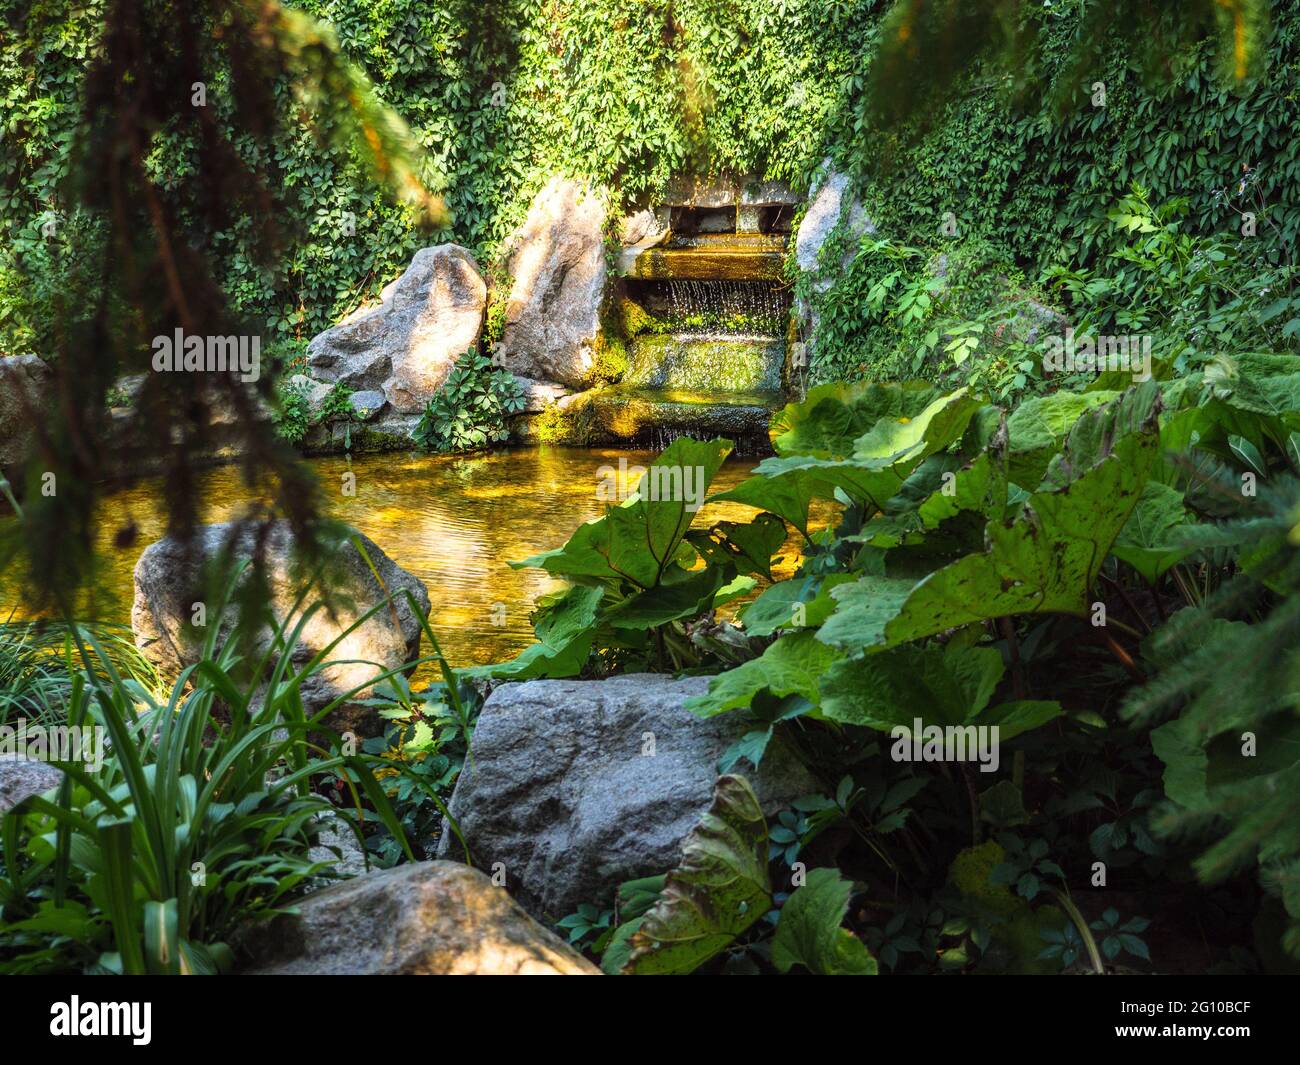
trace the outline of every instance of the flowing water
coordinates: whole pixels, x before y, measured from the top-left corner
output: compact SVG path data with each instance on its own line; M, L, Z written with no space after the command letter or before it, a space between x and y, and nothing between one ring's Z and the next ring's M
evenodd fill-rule
M645 465L655 457L653 452L543 447L458 457L393 454L311 460L333 517L349 523L374 540L395 562L425 582L433 603L431 619L450 661L460 666L508 659L533 641L528 617L537 596L564 586L539 569L515 570L507 564L564 544L578 524L602 515L605 505L597 498L605 467ZM144 548L163 534L158 481L144 480L107 497L100 526L101 571L95 620L129 623L135 562ZM222 466L204 474L204 522L219 522L238 517L253 498L233 466ZM736 503L702 507L696 517L696 526L720 520L748 520L755 512ZM736 485L752 470L753 461L733 460L725 465L711 486L714 492ZM139 534L131 547L114 546L114 532L134 522ZM5 616L18 598L16 588L0 588L0 616ZM341 494L344 473L356 474L355 496Z
M777 338L784 338L789 312L788 299L776 285L760 281L739 281L671 280L666 282L669 319L682 332L712 332L726 329L743 334Z
M753 407L765 426L764 408L780 404L789 312L788 295L776 285L766 281L674 279L644 283L639 291L668 328L635 337L630 345L628 369L612 398L630 394L639 397L680 393L692 396L692 408L683 412L688 424L694 411L700 414L703 427L731 435L736 432L736 408ZM682 417L667 419L675 425Z

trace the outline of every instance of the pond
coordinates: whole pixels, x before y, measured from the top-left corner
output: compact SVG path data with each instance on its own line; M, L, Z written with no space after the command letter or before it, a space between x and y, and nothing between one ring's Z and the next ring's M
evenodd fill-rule
M653 452L542 446L466 456L433 456L399 453L309 460L323 487L330 514L367 534L398 564L425 582L432 600L434 628L452 664L462 666L508 659L533 641L529 615L536 597L563 585L539 569L515 570L507 564L562 545L580 523L601 516L606 504L600 499L601 467L646 465L655 457ZM101 576L97 584L97 620L130 623L134 565L145 546L162 536L165 522L157 510L159 483L144 479L107 497L100 529ZM203 474L203 521L220 522L240 516L252 498L236 466L220 466ZM697 527L718 520L749 520L752 508L726 503L703 507L695 517ZM734 486L749 474L757 460L736 459L726 463L712 485L713 492ZM129 548L114 546L113 533L134 521L140 533ZM0 616L7 614L16 596L12 589L0 593ZM355 473L355 496L342 494L344 473ZM795 551L792 543L786 568L792 569Z

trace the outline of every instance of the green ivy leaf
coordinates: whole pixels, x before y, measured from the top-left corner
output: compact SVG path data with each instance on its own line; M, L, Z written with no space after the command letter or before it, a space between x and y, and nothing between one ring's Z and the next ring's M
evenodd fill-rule
M1131 567L1149 584L1154 585L1166 571L1193 552L1195 548L1180 544L1178 536L1189 524L1181 490L1153 480L1145 486L1138 503L1112 548L1113 554Z
M1125 435L1098 464L1064 486L1034 493L1025 504L1023 514L1013 522L990 522L986 528L987 551L963 558L917 581L868 575L853 584L840 586L831 593L840 606L820 631L820 640L849 651L883 649L973 622L1022 614L1057 613L1085 616L1098 571L1137 502L1158 456L1154 412L1141 431Z
M782 636L759 657L711 679L708 693L686 700L685 708L700 717L708 717L737 708L748 707L755 697L764 690L779 698L797 693L815 705L820 699L818 686L823 675L841 656L840 652L819 641L813 631L802 631Z
M528 647L515 658L509 661L465 670L466 675L522 680L544 677L560 678L578 675L587 660L594 636L593 627L603 590L600 586L577 586L541 603L535 629L538 642Z
M739 574L757 573L770 581L773 557L786 541L787 530L784 522L774 514L762 513L750 523L718 522L706 530L695 530L687 533L686 539L710 566L734 565Z
M684 491L677 491L678 498L652 500L634 496L618 506L611 507L605 516L580 526L565 546L510 565L517 568L536 567L558 576L632 582L645 590L655 586L672 563L694 515ZM700 499L733 446L729 440L701 442L686 438L677 440L652 463L641 486L649 494L648 483L684 486L689 476L692 489L699 492Z

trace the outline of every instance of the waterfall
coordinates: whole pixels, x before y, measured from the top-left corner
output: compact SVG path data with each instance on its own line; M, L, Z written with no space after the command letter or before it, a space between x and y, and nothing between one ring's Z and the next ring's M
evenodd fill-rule
M760 281L733 281L671 280L666 283L670 324L678 333L779 338L785 335L789 306L786 293L774 284Z
M676 278L653 281L639 294L652 306L662 325L656 331L635 337L629 353L629 367L622 380L622 387L635 390L688 392L698 394L763 395L781 391L789 308L788 292L769 281L753 280Z

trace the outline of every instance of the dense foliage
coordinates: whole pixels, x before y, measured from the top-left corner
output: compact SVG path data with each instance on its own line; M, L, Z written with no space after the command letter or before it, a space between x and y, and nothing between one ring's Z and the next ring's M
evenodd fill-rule
M1210 39L1160 56L1169 68L1156 81L1142 72L1153 45L1137 51L1125 43L1133 25L1148 26L1150 15L1086 42L1093 60L1082 78L1077 71L1081 5L1023 5L1041 40L1034 61L1017 72L1033 93L1019 97L996 66L976 63L935 107L889 133L868 135L865 117L831 135L830 152L861 180L862 205L878 232L864 240L846 232L823 252L827 262L845 262L830 292L815 298L825 307L814 353L814 378L826 380L866 373L893 376L945 370L944 344L974 337L995 389L1020 389L1032 371L1015 330L1003 344L1006 323L1024 316L1028 297L1084 310L1104 290L1109 314L1091 317L1094 328L1126 323L1124 311L1161 316L1189 303L1170 283L1194 280L1190 297L1204 309L1239 299L1267 309L1277 298L1267 277L1281 266L1292 266L1300 216L1300 158L1287 118L1300 85L1299 24L1294 10L1276 4L1259 59L1264 72L1237 85L1214 76L1222 52ZM1183 248L1125 262L1113 223L1115 216L1149 215L1151 205L1163 205L1160 225L1177 223ZM1142 202L1135 211L1121 203L1136 190ZM798 281L805 298L813 299L810 278ZM1282 341L1295 350L1294 327ZM1189 341L1171 328L1171 341Z
M755 520L687 534L681 498L655 498L653 487L580 530L565 547L528 561L572 580L573 589L543 602L536 616L539 644L491 673L511 677L601 674L612 662L669 669L702 664L725 669L690 706L697 714L744 713L752 726L721 767L759 766L771 742L792 742L837 796L811 796L771 830L774 884L799 884L801 855L815 855L856 879L866 902L854 930L884 951L894 939L927 946L909 961L896 945L886 967L1050 969L1083 943L1112 962L1120 948L1147 959L1143 914L1116 915L1091 928L1071 895L1104 884L1147 907L1168 906L1171 890L1204 918L1204 898L1178 871L1190 867L1209 886L1253 867L1262 896L1237 880L1234 907L1291 920L1282 944L1294 956L1300 943L1294 803L1294 652L1282 648L1292 626L1291 583L1300 457L1300 373L1289 355L1188 356L1181 374L1166 364L1139 386L1118 372L1001 410L964 386L950 393L927 383L826 384L773 418L774 456L738 487L712 497L755 507ZM994 726L1005 753L986 778L967 761L927 763L898 754L916 720L962 730ZM629 972L660 964L687 972L717 952L778 954L748 928L762 915L751 907L743 926L709 933L713 949L669 964L646 939L645 925L624 932L633 955L615 954ZM806 539L797 575L768 585L730 624L708 617L740 589L737 573L766 577L789 524ZM700 470L707 481L729 445L677 441L646 472ZM862 845L824 853L812 844L834 824L849 828ZM833 529L810 526L813 501L839 502L842 516ZM681 911L733 913L725 899ZM753 874L769 895L767 862ZM1223 652L1243 669L1223 672Z
M318 493L313 479L263 415L275 374L261 374L259 318L266 308L249 306L227 273L235 261L266 277L283 265L300 219L282 212L274 156L283 139L300 136L322 149L356 153L358 168L407 212L411 224L429 226L445 216L440 201L421 186L412 169L414 147L406 127L339 51L331 33L300 12L267 1L195 0L180 7L154 0L105 0L99 5L4 6L5 115L3 164L6 291L19 297L2 315L42 358L58 365L46 400L61 416L34 420L26 471L25 520L5 528L0 547L0 569L22 559L29 599L67 611L94 568L95 501L103 483L153 462L163 470L168 529L187 537L197 522L196 458L217 445L224 424L238 438L247 481L261 483L304 547L321 549ZM241 358L240 373L179 373L171 348L198 356L219 341L233 339L250 358ZM112 424L104 401L125 376L134 374L139 386L121 424ZM39 490L47 476L64 487L61 491ZM63 51L85 56L70 67Z
M427 451L442 452L473 450L506 441L509 436L508 419L523 410L525 399L522 390L510 373L494 366L489 358L471 349L457 360L447 379L428 403L412 435L417 445Z
M989 238L1001 259L1036 272L1051 262L1089 263L1108 207L1136 181L1158 202L1187 195L1196 233L1238 228L1238 211L1257 210L1260 230L1275 224L1288 242L1296 236L1297 155L1286 119L1296 80L1295 15L1281 7L1265 25L1264 78L1238 87L1215 76L1221 51L1217 38L1182 43L1161 83L1142 76L1148 51L1130 48L1123 27L1092 46L1097 65L1078 78L1076 45L1087 36L1082 4L1024 5L1041 39L1034 68L1020 70L1021 81L1050 88L1022 101L991 64L965 75L918 139L906 129L874 133L873 60L885 4L869 0L827 5L808 0L576 0L554 5L519 0L455 1L432 8L406 0L307 0L301 7L331 24L342 48L406 122L421 150L418 178L446 200L453 221L432 235L488 252L520 220L529 196L556 170L611 184L626 201L655 193L675 174L694 171L756 173L802 185L827 153L862 180L870 214L894 240L934 245L946 211L958 221L957 241ZM428 236L420 234L407 207L386 202L362 181L365 162L345 147L324 151L309 126L278 134L274 152L253 160L272 174L280 209L303 227L284 262L268 274L251 250L253 231L233 225L210 235L223 286L240 308L264 318L267 340L310 336L397 274ZM6 113L0 196L10 258L0 273L0 348L50 351L41 293L50 291L50 245L40 227L70 209L64 190L86 59L98 43L100 6L55 3L4 10L11 32L0 47L0 93ZM194 156L193 136L177 130L151 156L163 191L182 198ZM212 69L206 111L237 148L251 151L233 110L229 73ZM1108 86L1105 107L1091 103L1095 80ZM289 107L288 87L277 85L277 97ZM18 286L12 270L38 284ZM75 253L57 267L75 269Z
M252 230L232 225L206 237L223 268L222 285L239 307L264 319L267 341L312 335L397 274L421 244L451 237L478 250L492 248L521 218L529 197L557 169L608 182L630 199L660 188L676 173L695 169L763 172L796 181L809 167L825 119L869 27L872 4L824 6L805 0L774 6L764 0L579 0L555 6L519 0L458 0L433 7L408 0L306 0L302 9L331 23L344 53L368 75L378 94L404 118L421 150L419 177L426 188L443 195L454 219L449 227L421 235L405 205L388 203L365 180L364 161L345 147L324 150L310 125L288 130L256 161L274 174L277 205L303 228L284 261L270 274L251 251ZM2 14L11 31L0 46L0 96L6 105L5 140L19 149L0 162L1 211L13 256L5 270L42 275L50 252L40 226L69 209L61 184L68 171L85 59L99 41L102 6L53 3L34 9L14 3ZM44 318L8 272L0 271L4 330L0 349L49 351ZM179 130L152 157L163 190L182 198L196 142ZM219 65L209 73L207 114L237 145L248 144L231 104L235 83ZM286 110L292 103L286 83L275 88ZM177 209L194 212L200 205L180 199Z
M188 303L166 249L187 248L200 324L256 323L277 366L298 360L305 339L393 278L422 243L455 238L487 261L548 175L564 170L605 183L626 204L646 201L682 173L754 173L806 186L827 156L851 176L871 233L844 222L821 251L822 276L791 276L797 299L818 312L810 391L772 419L773 457L717 499L753 508L750 521L692 522L730 443L678 439L648 468L638 489L556 549L520 562L567 582L535 605L536 643L510 662L454 673L423 623L443 680L416 692L396 670L370 702L388 728L357 755L302 709L298 688L321 659L296 669L283 647L252 663L229 628L173 687L162 690L136 656L79 626L0 630L0 724L14 714L104 727L113 743L102 768L62 762L63 784L2 819L0 968L15 971L213 971L231 966L231 939L333 871L314 843L338 810L380 865L432 856L487 682L653 670L712 676L693 713L742 719L745 734L720 760L714 800L671 871L628 883L558 922L610 972L1052 972L1162 966L1192 939L1222 968L1294 969L1300 957L1300 840L1295 647L1300 621L1300 307L1292 248L1300 231L1300 159L1290 125L1300 74L1295 11L1257 1L1162 10L1148 53L1135 53L1128 4L774 0L304 0L330 30L273 6L213 0L188 7L178 40L202 40L203 103L190 104L191 59L168 39L145 77L129 77L130 34L100 35L113 0L0 5L0 355L98 356L67 401L96 424L127 349ZM524 401L513 379L470 351L425 411L415 438L433 452L496 444ZM801 757L823 787L766 818L749 782L777 744ZM1076 334L1144 353L1144 366L1055 368L1050 346ZM276 422L290 442L351 407L339 388L313 414L304 394L280 388ZM164 419L154 444L176 457L174 526L192 519L189 468ZM911 734L918 719L974 744L987 758L944 758ZM131 93L128 152L115 154L114 90ZM238 30L269 17L269 53L241 52ZM156 39L172 4L126 5ZM60 512L16 525L51 550ZM289 476L279 490L306 523L309 483ZM130 210L84 179L99 159ZM777 559L798 550L798 571L778 580ZM949 48L959 61L915 72Z

